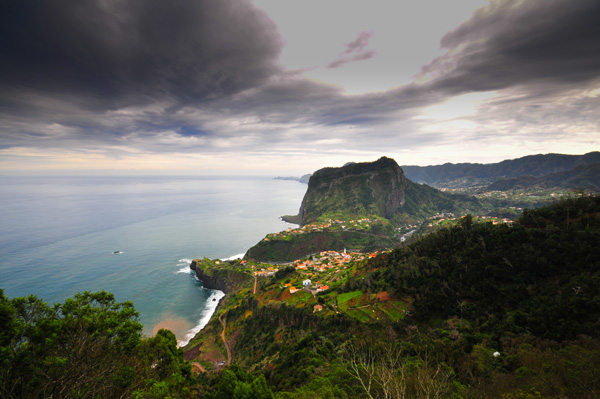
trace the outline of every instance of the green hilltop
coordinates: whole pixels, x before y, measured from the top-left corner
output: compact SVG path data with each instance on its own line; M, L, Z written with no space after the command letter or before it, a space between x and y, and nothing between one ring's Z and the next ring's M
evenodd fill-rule
M316 222L325 215L330 214L339 215L342 219L368 217L374 215L387 219L396 224L402 221L414 219L424 215L430 215L445 211L452 212L456 210L480 206L476 199L465 196L449 195L427 186L416 184L407 179L403 171L392 158L383 157L374 162L350 163L340 168L323 168L314 173L309 180L307 192L302 202L298 216L285 218L295 220L301 225Z
M447 213L461 215L470 212L484 213L484 203L473 196L445 193L431 187L414 183L407 179L402 170L393 159L383 157L374 162L350 163L342 167L320 169L311 176L298 215L283 216L283 220L301 225L298 229L291 229L280 234L271 234L246 252L246 258L263 261L289 261L325 250L340 250L347 248L362 252L395 247L400 241L398 228L422 221L432 216Z

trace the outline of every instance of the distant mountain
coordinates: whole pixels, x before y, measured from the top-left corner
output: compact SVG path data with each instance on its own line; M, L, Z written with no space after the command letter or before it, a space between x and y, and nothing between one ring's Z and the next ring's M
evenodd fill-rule
M432 166L402 166L406 177L415 182L428 184L437 187L446 187L455 184L466 186L488 185L501 179L516 178L523 176L532 176L536 177L563 172L579 167L596 163L600 163L600 152L592 152L582 155L544 154L527 156L512 160L507 160L497 163L489 164L467 163L454 164L450 163Z
M306 174L300 177L288 176L278 176L273 179L277 180L287 180L298 181L298 182L307 184L311 176L311 174Z
M517 178L505 179L500 180L488 186L488 190L493 190L504 191L512 189L549 188L555 187L568 188L578 188L585 189L600 190L600 163L577 167L566 172L554 173L539 177L533 176L521 176Z
M324 168L317 171L311 176L298 216L285 218L303 225L314 222L321 216L334 213L344 215L350 218L375 215L388 219L392 222L431 215L445 211L452 212L480 206L479 201L472 197L446 194L427 186L414 183L407 178L394 159L383 157L374 162L350 163L338 168Z

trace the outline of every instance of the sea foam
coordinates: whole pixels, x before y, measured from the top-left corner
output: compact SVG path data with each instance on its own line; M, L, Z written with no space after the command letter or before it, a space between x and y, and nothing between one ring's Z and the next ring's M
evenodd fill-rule
M177 264L178 270L173 273L177 274L184 273L189 273L193 271L190 267L190 263L193 261L191 259L183 258L185 259L180 259Z
M208 324L221 299L225 296L224 292L217 290L213 290L211 294L207 299L207 302L205 307L201 314L197 325L193 328L188 331L183 339L178 341L178 346L182 347L188 344L190 340Z

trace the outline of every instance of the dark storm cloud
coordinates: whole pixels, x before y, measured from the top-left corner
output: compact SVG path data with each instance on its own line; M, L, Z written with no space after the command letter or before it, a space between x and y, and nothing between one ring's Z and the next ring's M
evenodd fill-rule
M69 2L16 0L3 2L0 11L0 89L3 105L19 106L19 102L27 104L31 95L71 102L88 109L102 110L151 103L161 98L178 104L203 101L232 94L259 84L278 70L276 62L281 46L275 26L266 16L247 1L219 0L180 1L144 0L120 1L83 1Z
M274 142L297 148L332 134L341 134L349 148L364 148L366 140L373 144L400 142L432 142L436 135L419 132L412 119L422 108L461 93L527 86L529 91L521 88L523 103L554 92L557 86L575 87L600 76L599 1L559 1L493 2L442 39L441 45L451 51L422 69L429 80L382 92L347 96L342 88L307 79L300 71L286 71L277 62L283 44L273 23L247 0L89 0L72 2L9 0L0 5L0 146L78 149L88 144L109 153L119 146L141 149L149 153L213 151L237 146L244 151L265 150ZM373 33L363 32L346 46L329 68L375 56L368 48ZM495 103L507 110L507 104Z
M536 84L547 90L549 86L559 87L593 80L600 77L600 3L596 0L546 0L542 1L494 1L487 7L478 10L470 20L444 36L441 41L442 47L450 50L447 54L436 59L429 65L423 68L421 75L433 78L430 88L445 90L450 93L495 90L526 84Z

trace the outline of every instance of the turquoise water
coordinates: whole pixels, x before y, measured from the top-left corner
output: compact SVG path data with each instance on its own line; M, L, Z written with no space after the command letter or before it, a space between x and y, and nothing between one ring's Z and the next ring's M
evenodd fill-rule
M154 328L169 327L182 341L207 321L222 293L205 289L189 270L189 263L193 258L204 257L225 259L243 253L267 234L292 227L279 219L280 215L297 213L307 186L298 182L277 180L263 177L251 178L213 177L0 177L0 286L9 297L33 294L50 303L59 302L81 291L107 290L113 293L118 301L133 301L144 327L144 334L151 335Z

